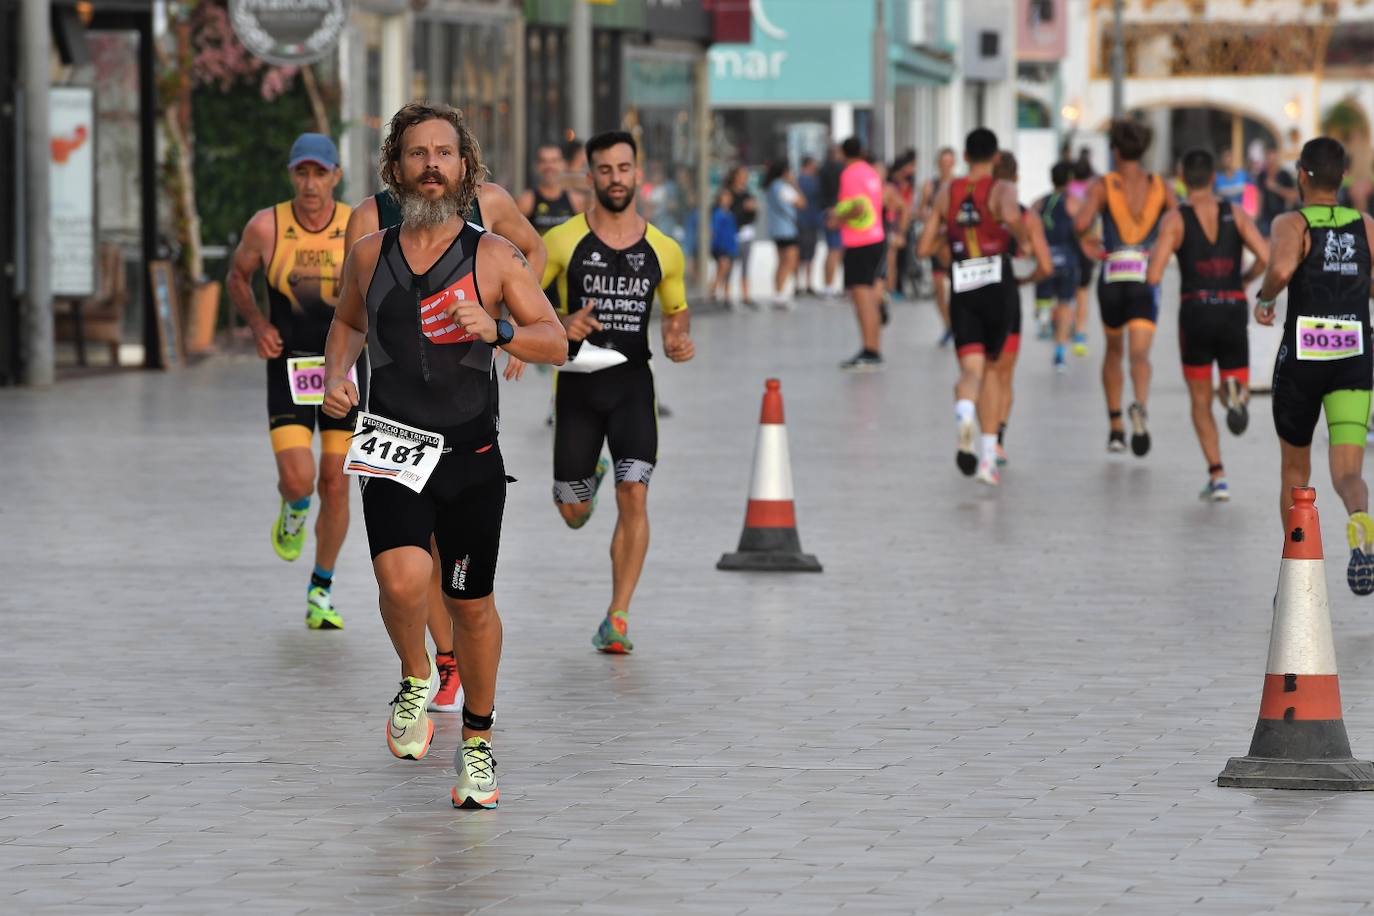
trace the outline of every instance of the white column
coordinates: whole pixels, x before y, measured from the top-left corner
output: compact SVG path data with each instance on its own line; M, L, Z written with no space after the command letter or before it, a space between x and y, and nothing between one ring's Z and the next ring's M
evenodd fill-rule
M842 102L833 104L831 110L831 132L834 142L838 143L854 134L854 107L852 103Z
M28 385L46 387L55 381L53 306L51 292L51 268L49 145L50 139L50 6L48 0L24 0L21 13L22 31L21 47L24 113L23 133L24 171L23 204L27 210L24 225L27 252L22 318L22 378Z
M409 53L411 17L408 13L385 16L382 24L381 61L380 81L381 85L381 117L386 121L408 101L411 72L411 58Z

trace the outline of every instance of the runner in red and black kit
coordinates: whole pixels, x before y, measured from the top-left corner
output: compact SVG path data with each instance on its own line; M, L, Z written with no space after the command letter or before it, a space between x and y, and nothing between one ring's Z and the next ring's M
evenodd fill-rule
M1182 165L1189 196L1178 210L1164 215L1150 260L1146 284L1158 286L1170 256L1177 254L1181 274L1179 328L1183 372L1191 395L1193 423L1208 466L1209 478L1199 497L1213 501L1229 500L1229 489L1221 460L1218 435L1211 409L1213 394L1213 362L1219 367L1229 429L1238 436L1248 425L1248 308L1244 285L1264 272L1269 248L1242 208L1217 198L1212 192L1216 167L1211 153L1194 149L1183 156ZM1243 248L1249 248L1256 258L1247 275L1242 275Z
M962 472L992 486L1000 482L996 459L997 427L1004 414L1004 388L998 376L997 359L1004 349L1009 331L1008 285L1016 287L1009 256L1013 239L1030 251L1030 240L1021 216L1014 183L994 179L992 172L998 149L996 134L982 127L971 132L966 139L965 159L969 167L968 176L954 180L938 193L933 208L945 218L925 224L917 253L924 258L935 253L942 221L951 247L951 323L961 371L955 390L959 442L956 461ZM976 413L982 433L982 456L975 451L973 424Z

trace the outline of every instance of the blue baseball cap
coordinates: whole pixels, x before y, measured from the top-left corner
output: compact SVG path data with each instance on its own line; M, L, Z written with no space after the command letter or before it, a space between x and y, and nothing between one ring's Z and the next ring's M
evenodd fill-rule
M339 167L340 158L336 145L330 137L317 133L303 133L296 139L291 148L288 169L293 169L304 162L314 162L330 170Z

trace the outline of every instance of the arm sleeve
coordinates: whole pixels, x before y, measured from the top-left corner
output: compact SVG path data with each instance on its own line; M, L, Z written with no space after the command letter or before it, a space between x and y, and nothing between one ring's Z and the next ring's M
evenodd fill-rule
M658 289L658 299L663 314L670 315L685 311L688 307L685 285L685 259L681 248L677 242L655 229L649 235L650 243L658 257L662 274Z

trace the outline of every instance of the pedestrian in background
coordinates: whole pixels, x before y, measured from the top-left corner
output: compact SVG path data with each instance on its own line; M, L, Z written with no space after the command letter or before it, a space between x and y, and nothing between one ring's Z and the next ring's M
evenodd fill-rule
M800 259L799 244L799 210L804 204L804 198L797 186L789 164L785 159L776 161L769 166L765 179L767 207L767 229L777 249L777 265L774 277L774 308L790 309L794 304L787 296L788 281L795 273Z
M755 304L750 293L750 282L749 273L752 244L757 234L756 222L758 207L757 200L749 188L749 171L744 165L738 165L730 172L727 182L731 195L731 211L735 222L738 253L737 262L740 269L741 303L752 308Z
M798 180L798 186L804 198L804 205L798 210L798 243L799 255L796 286L798 295L812 295L812 265L823 224L823 210L817 159L808 155L802 159Z
M737 228L731 210L732 196L728 188L722 187L717 192L711 216L711 256L715 263L716 268L711 287L710 301L730 307L729 282L734 261L738 255Z
M1262 235L1268 239L1273 218L1290 209L1298 202L1299 198L1295 180L1291 172L1281 166L1278 149L1270 143L1265 148L1262 166L1257 176L1257 183L1260 187L1260 212L1257 224Z

